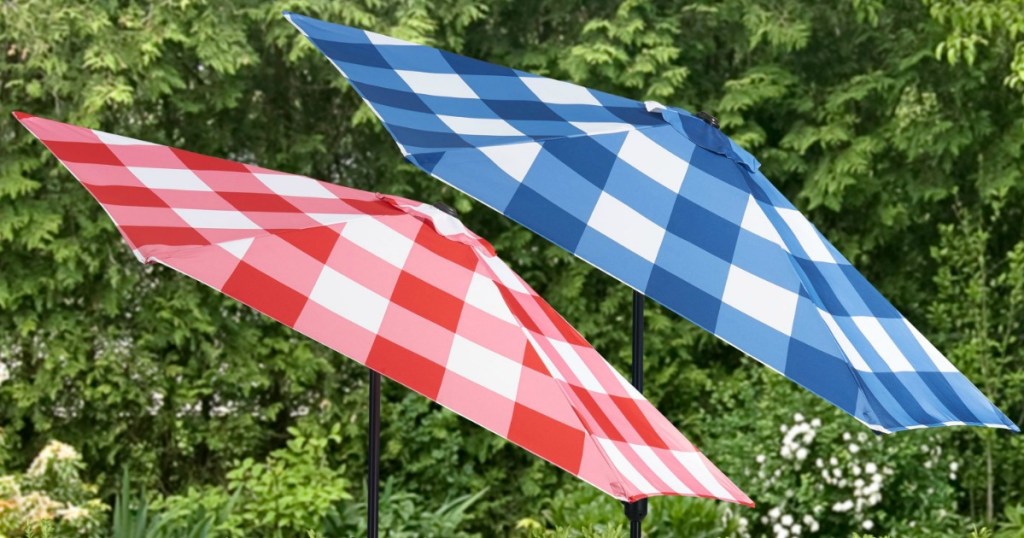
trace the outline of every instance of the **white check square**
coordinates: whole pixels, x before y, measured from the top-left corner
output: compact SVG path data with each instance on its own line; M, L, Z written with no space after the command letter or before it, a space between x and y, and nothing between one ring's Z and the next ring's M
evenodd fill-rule
M271 191L282 196L289 196L328 199L334 199L338 197L323 186L322 182L303 176L284 174L254 173L254 176L267 186Z
M191 170L181 169L138 167L127 167L137 179L147 187L151 189L193 191L212 192L211 188L205 183Z
M588 225L639 256L651 262L655 262L665 234L664 229L632 208L606 192L602 192L589 219Z
M399 75L412 91L419 94L443 97L467 98L478 99L477 95L458 74L435 73L401 70L394 70Z
M447 369L481 386L510 400L515 401L518 389L522 366L502 355L461 336L456 334L454 339L446 365Z
M732 264L729 271L723 295L723 302L756 320L786 335L791 336L799 297L798 294L759 277Z
M346 276L325 265L322 270L309 296L310 299L343 318L373 333L378 332L389 304L388 300Z

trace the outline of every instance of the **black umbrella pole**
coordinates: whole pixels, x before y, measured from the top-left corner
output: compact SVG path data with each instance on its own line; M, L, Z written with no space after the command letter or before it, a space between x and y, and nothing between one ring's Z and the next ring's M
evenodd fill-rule
M381 379L380 374L371 369L370 374L369 406L368 469L367 484L368 488L367 507L367 538L377 538L378 534L380 446L380 423Z
M637 291L633 291L632 321L632 384L639 392L643 392L643 362L644 340L644 304L645 296ZM642 522L648 511L648 499L642 499L631 503L624 503L625 516L630 520L630 538L642 538Z

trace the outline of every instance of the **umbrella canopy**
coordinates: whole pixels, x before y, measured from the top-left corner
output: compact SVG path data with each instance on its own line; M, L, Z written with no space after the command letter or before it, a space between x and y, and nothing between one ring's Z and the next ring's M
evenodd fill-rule
M728 342L880 432L923 427L964 424L1018 429L865 279L759 171L759 162L719 131L684 110L640 102L365 31L288 13L286 17L326 55L382 120L408 160L569 251Z
M594 350L583 338L497 256L491 246L457 220L432 206L399 197L376 194L17 113L18 119L53 153L102 205L141 262L162 264L198 280L435 401L622 500L635 500L654 495L700 496L751 505L751 501Z

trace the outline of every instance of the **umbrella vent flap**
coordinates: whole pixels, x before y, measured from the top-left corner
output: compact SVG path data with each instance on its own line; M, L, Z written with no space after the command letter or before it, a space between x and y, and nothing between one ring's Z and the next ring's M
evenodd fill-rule
M645 105L648 112L660 113L665 122L669 124L693 143L709 151L727 157L751 172L756 172L760 167L760 163L755 157L735 143L715 126L702 118L679 109L671 108L654 101L646 101Z
M378 198L390 204L396 208L430 225L439 234L450 240L465 244L471 247L481 249L491 256L496 256L496 252L489 242L472 232L457 218L433 205L383 194L377 193Z

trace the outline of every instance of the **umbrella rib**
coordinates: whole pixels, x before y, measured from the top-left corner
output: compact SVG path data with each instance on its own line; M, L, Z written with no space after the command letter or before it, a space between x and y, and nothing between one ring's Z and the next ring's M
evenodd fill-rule
M321 224L291 229L287 229L274 231L267 231L249 236L239 237L234 239L201 245L184 245L179 248L168 245L152 245L158 247L162 246L168 250L154 254L148 254L143 258L143 263L149 264L151 259L159 262L161 257L173 258L185 252L190 252L195 250L213 246L222 246L227 243L244 240L255 240L273 236L279 236L292 234L322 228L328 228L342 224L367 219L376 219L388 216L386 215L371 215L367 214L335 223L327 224ZM135 250L140 252L143 247L135 248Z
M860 393L865 396L866 404L870 406L867 396L870 392L866 388L862 380L853 366L849 356L840 344L837 336L821 314L819 302L811 298L818 310L818 318L825 327L825 331L834 343L845 360L843 362L857 386ZM818 296L805 272L797 264L791 255L787 252L786 258L800 282L801 286L812 293L808 296ZM853 413L849 414L873 430L879 431L883 433L893 433L887 428L883 427L876 413L872 408L872 413L875 417L877 424L870 424L865 420ZM739 164L735 164L739 170L742 178L747 182L749 190L753 193L761 189L756 183L753 177ZM779 221L779 215L774 211L766 211L762 209L762 211L775 228L782 229L782 225ZM780 239L786 243L786 236L779 232ZM783 373L784 377L791 379Z
M533 143L542 144L552 141L561 141L579 138L591 138L598 136L625 133L636 131L644 131L657 128L662 128L666 127L674 129L669 123L645 125L637 126L623 122L623 125L627 125L630 127L619 130L612 130L604 132L588 133L582 133L567 135L553 136L537 139L531 137L527 140L514 141L495 143L483 143L475 144L470 147L454 147L437 151L418 151L414 153L407 153L407 155L417 155L441 152L445 153L482 148L491 148ZM404 147L397 141L398 137L392 133L389 128L389 133L403 151L405 153ZM386 128L388 124L382 121ZM365 101L369 107L369 101Z
M617 485L623 492L622 496L625 500L628 496L621 484L628 483L600 444L595 441L595 433L573 403L567 389L556 379L547 363L542 360L542 362L558 388L560 392L568 403L570 408L587 434L587 441L593 444L610 469L615 473L617 480ZM537 351L539 356L543 356L545 352L539 345L517 313L510 310L512 315L515 319L518 326L526 338L528 343ZM482 272L491 277L495 285L500 287L514 297L513 293L494 270L486 263L482 263ZM536 294L535 290L523 281L531 293ZM505 263L499 258L495 257L501 263ZM621 375L616 370L615 373Z
M292 19L293 13L286 11L282 15L322 54L328 58L330 62L347 81L365 103L378 118L395 141L404 155L415 155L406 151L403 145L398 141L398 137L391 130L388 124L372 105L371 99L360 89L358 84L352 82L350 78L331 58L330 54L321 47L317 41L309 36L303 28ZM672 126L667 123L661 124L644 125L637 127L623 120L622 124L633 126L633 128L620 131L611 131L607 133L581 133L572 135L556 136L542 140L531 140L516 142L508 142L493 144L476 144L472 147L493 147L533 142L540 143L550 140L561 140L580 137L590 137L596 134L611 134L617 132L622 132L645 129L655 127ZM638 108L647 109L642 103L634 100ZM427 45L412 43L413 45L438 50ZM461 149L473 149L471 148L453 148L449 150L441 150L446 152ZM533 76L533 75L516 69L515 72ZM434 153L428 151L416 153Z

